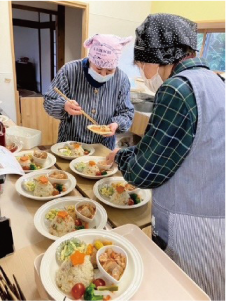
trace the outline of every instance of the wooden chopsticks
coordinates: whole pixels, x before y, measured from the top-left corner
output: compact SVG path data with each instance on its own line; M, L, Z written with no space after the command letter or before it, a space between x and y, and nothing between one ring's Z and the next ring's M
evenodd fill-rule
M73 103L71 99L70 99L59 90L58 88L54 87L54 91L56 92L63 97L63 98L71 103ZM82 110L81 109L82 114L94 124L97 125L99 124L90 116L85 112Z
M14 274L13 276L15 283L16 284L12 284L2 267L0 265L0 272L1 270L0 279L0 299L3 300L16 300L14 301L21 300L26 300L26 299L21 289L15 276Z

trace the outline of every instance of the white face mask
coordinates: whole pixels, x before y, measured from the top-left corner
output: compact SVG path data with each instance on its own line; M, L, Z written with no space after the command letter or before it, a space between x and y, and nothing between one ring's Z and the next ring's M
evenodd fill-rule
M94 69L90 68L89 67L88 72L94 80L95 80L100 83L103 83L111 79L114 75L114 73L104 76L103 76L95 71Z
M141 77L143 78L144 82L148 89L154 93L156 93L159 88L163 83L163 81L157 70L157 72L152 78L148 79L146 77L142 68L140 68Z

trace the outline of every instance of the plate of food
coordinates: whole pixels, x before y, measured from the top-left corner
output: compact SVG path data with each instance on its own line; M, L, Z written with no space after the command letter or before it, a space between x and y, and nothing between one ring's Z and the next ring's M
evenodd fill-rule
M83 156L92 156L95 151L95 150L92 145L81 143L73 141L68 141L66 142L57 143L51 147L51 151L58 156L68 160L70 160Z
M31 150L29 151L24 151L16 153L15 156L25 173L31 172L36 170L40 170L47 169L53 166L56 162L56 157L53 155L44 151L36 150Z
M112 134L112 132L109 126L105 125L88 125L87 128L91 131L96 134L103 135L108 135Z
M105 157L97 156L91 156L89 157L82 157L75 159L74 160L70 162L69 166L72 171L81 176L90 179L99 179L110 176L116 173L118 170L117 166L115 164L111 166L107 166L104 163L106 159Z
M44 236L50 239L55 240L62 236L71 232L80 230L85 229L102 229L106 226L107 220L107 214L105 209L98 203L92 200L86 198L80 197L63 197L49 202L40 207L35 214L34 219L34 224L38 232ZM83 217L78 216L78 214L81 210L84 216L89 218L93 216L92 220L87 222ZM89 205L93 205L92 207Z
M96 182L93 188L94 193L97 198L104 203L108 205L116 208L125 209L133 209L144 205L148 203L151 199L151 190L147 189L139 189L132 185L127 183L122 177L110 177L112 178L103 179Z
M52 181L50 175L56 172L56 170L47 170L35 171L31 173L27 174L23 176L18 179L15 185L16 190L19 194L24 196L28 198L40 201L45 201L50 200L61 197L69 193L75 188L76 184L76 179L70 174L66 172L60 172L64 173L67 178L60 181Z
M46 251L41 262L40 273L42 284L49 295L55 300L130 300L140 287L143 277L144 270L141 256L135 246L124 237L111 231L90 229L88 230L83 230L70 233L56 240Z

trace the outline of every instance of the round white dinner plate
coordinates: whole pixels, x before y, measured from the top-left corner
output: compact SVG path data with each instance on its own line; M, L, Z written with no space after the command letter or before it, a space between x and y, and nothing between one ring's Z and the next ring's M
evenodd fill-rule
M5 122L9 120L9 118L8 117L4 115L0 115L0 122L4 123Z
M112 300L125 300L130 300L132 296L136 293L140 286L142 281L144 272L143 263L141 256L133 244L124 237L120 235L106 230L102 230L91 229L87 230L81 230L74 232L68 234L60 238L53 243L47 250L44 255L41 263L40 272L41 280L43 285L45 289L51 297L55 300L64 300L66 294L58 288L56 283L55 278L56 273L59 268L56 257L56 251L58 246L64 241L72 238L76 238L88 244L94 242L94 240L98 239L108 240L113 242L113 244L122 248L127 252L128 258L128 266L125 271L125 275L123 277L123 281L119 285L119 290L114 293L115 298ZM66 300L73 300L71 296L68 294ZM101 278L101 275L98 276Z
M137 192L136 193L140 195L143 200L138 204L132 205L131 206L127 205L120 205L112 203L109 198L100 194L99 189L102 185L106 184L110 184L116 182L120 182L125 181L123 177L110 177L112 178L102 179L96 182L93 188L93 191L96 197L102 202L110 206L121 209L134 209L143 206L148 203L151 199L151 190L149 189L141 189Z
M112 132L111 131L105 132L101 132L100 130L96 130L92 128L101 127L100 125L88 125L87 128L91 131L96 134L101 135L103 136L112 134Z
M103 175L97 176L85 174L79 171L75 168L75 165L81 162L83 162L85 163L89 161L93 161L98 162L106 160L106 157L97 156L93 156L89 157L84 156L75 159L70 162L69 166L72 171L77 174L85 178L92 179L100 179L105 178L111 176L117 172L118 170L117 166L115 165L114 164L110 170L107 170L107 175Z
M56 171L56 169L51 169L53 170L46 170L34 171L19 178L16 183L15 186L16 190L19 194L24 196L28 198L40 201L45 201L54 199L59 198L69 193L75 188L76 184L76 179L70 173L64 172L66 173L68 177L68 181L64 184L66 187L66 191L61 193L58 195L54 196L42 197L35 196L34 197L33 192L29 192L24 189L22 185L23 183L23 181L30 180L37 178L42 175L46 175L45 176L49 173Z
M76 156L66 156L60 153L59 150L59 149L64 147L66 143L74 142L77 143L75 142L77 141L65 141L67 142L63 142L55 144L51 147L51 151L56 155L60 157L68 160L72 160L76 158L78 157ZM90 153L86 156L90 156L95 153L95 148L90 144L81 143L82 145L82 147L90 151ZM77 142L78 143L80 143L81 142Z
M56 157L53 155L49 153L46 154L48 155L46 160L42 168L41 168L36 171L43 170L47 169L53 166L56 162ZM15 154L15 157L20 157L24 155L29 155L29 154L33 155L34 151L35 150L30 150L32 151L24 151L16 153L15 152L12 154ZM34 170L24 170L25 174L26 173L34 172Z
M49 239L56 240L60 238L49 233L49 227L51 222L45 218L45 215L52 209L59 209L64 210L65 205L66 206L75 205L80 202L83 201L89 201L93 202L96 206L96 213L95 217L93 221L89 223L89 228L91 229L95 228L96 229L102 229L106 226L107 220L107 215L106 211L102 205L101 205L97 202L87 198L79 197L64 197L59 199L48 202L40 207L36 212L34 218L34 224L38 232Z

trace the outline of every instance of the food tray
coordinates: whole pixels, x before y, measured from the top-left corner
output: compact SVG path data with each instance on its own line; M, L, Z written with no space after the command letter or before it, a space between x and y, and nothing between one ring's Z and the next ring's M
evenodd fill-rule
M137 249L140 253L144 263L144 274L142 283L138 292L133 297L131 300L211 300L182 270L138 227L132 224L128 224L111 230L125 237L136 246ZM36 258L34 263L35 273L35 279L38 291L43 301L44 300L52 300L43 287L39 274L39 270L43 253Z

